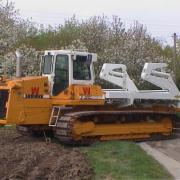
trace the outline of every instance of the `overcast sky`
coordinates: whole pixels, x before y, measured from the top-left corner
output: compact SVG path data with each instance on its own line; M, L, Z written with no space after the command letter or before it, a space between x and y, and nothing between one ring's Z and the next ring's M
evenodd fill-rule
M135 20L136 20L143 24L147 27L149 33L153 36L161 40L166 41L172 45L172 35L175 31L180 36L180 0L27 0L14 0L16 8L20 10L21 16L24 18L32 18L32 20L38 23L56 25L60 23L63 23L65 18L70 18L75 14L78 19L85 19L91 16L98 15L106 15L110 17L114 15L120 16L122 20L127 26L132 25Z

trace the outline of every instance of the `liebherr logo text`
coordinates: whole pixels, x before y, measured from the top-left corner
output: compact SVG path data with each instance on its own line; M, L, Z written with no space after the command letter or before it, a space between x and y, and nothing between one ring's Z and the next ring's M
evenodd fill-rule
M30 94L26 94L25 93L24 98L43 98L43 95L39 94L39 87L32 87L31 89L31 93Z

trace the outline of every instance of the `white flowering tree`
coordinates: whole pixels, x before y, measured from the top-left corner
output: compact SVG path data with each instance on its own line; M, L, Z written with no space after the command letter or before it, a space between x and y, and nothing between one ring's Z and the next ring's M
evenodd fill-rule
M119 17L113 15L112 20L105 16L95 16L85 20L79 21L74 16L68 20L66 20L64 24L57 27L52 28L48 28L41 32L39 36L37 36L37 43L33 40L35 44L47 44L42 48L46 47L56 49L66 48L79 49L88 49L89 52L93 52L98 54L98 61L95 65L95 69L97 77L97 82L99 83L98 75L103 63L107 62L112 63L121 63L127 65L128 71L132 79L136 80L136 83L140 84L140 74L143 66L145 62L167 62L169 57L163 54L163 49L161 43L156 40L149 35L146 28L142 25L137 22L132 26L126 29L124 24Z
M14 74L15 58L15 49L20 48L22 52L24 60L23 61L24 66L26 64L27 66L22 68L28 71L27 72L27 73L32 72L32 66L36 65L36 61L34 65L34 59L33 61L32 57L36 57L35 52L32 48L26 48L25 45L21 45L30 37L32 37L36 35L36 27L35 29L33 23L27 20L22 20L19 16L18 12L15 8L13 3L8 1L4 1L0 0L0 62L5 72L12 75ZM31 61L31 63L28 62ZM33 72L36 73L36 71Z
M95 16L83 21L77 20L75 16L65 21L65 23L55 27L50 26L47 28L42 27L38 31L30 21L19 19L18 11L14 8L14 4L9 2L4 2L0 0L0 62L3 64L4 70L8 73L13 75L15 71L15 49L20 49L23 55L23 74L26 75L32 74L34 75L38 74L39 64L39 59L37 53L34 48L37 50L54 49L68 48L77 49L89 49L87 50L98 54L98 61L95 65L95 69L97 77L97 81L99 82L98 75L103 63L107 62L112 63L121 63L127 65L128 71L132 79L135 79L139 84L140 74L143 66L145 62L158 62L167 61L167 58L164 57L162 45L148 34L147 29L136 21L133 26L126 28L124 24L118 16L114 16L110 19L105 16Z
M22 76L33 75L39 75L40 63L40 57L38 52L33 48L26 47L25 45L21 45L18 49L20 52L22 56L21 60L21 64ZM10 52L8 52L8 53L4 55L4 61L3 63L4 73L10 75L10 76L14 76L15 75L16 67L16 56L14 51Z
M132 79L136 80L136 83L140 84L140 74L142 70L143 66L145 62L160 62L167 61L167 58L164 57L162 51L162 45L158 41L153 38L147 33L147 29L142 25L137 22L135 22L133 26L126 29L124 24L119 17L115 16L110 21L106 16L96 17L96 16L84 21L80 24L81 28L80 29L80 39L88 49L89 51L98 53L98 61L96 64L96 74L98 74L103 63L107 62L112 63L121 63L127 65L128 71Z

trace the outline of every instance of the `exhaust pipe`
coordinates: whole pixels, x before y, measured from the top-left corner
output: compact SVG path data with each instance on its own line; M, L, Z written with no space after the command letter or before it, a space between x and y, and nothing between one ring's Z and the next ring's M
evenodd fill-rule
M20 78L22 74L21 73L21 60L22 56L19 50L16 50L15 54L16 52L16 77L19 78Z

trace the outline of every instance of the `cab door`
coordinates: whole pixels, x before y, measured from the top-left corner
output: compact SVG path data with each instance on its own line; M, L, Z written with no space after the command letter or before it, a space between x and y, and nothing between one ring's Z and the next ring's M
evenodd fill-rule
M42 56L40 67L40 73L43 77L44 76L48 78L49 85L49 89L52 95L52 91L54 80L54 73L53 71L54 67L53 69L54 65L53 67L54 61L54 56L49 54L48 54L44 56Z
M58 95L60 93L64 90L69 86L69 60L68 55L67 55L60 54L56 56L55 64L54 75L53 91L52 91L54 96Z

